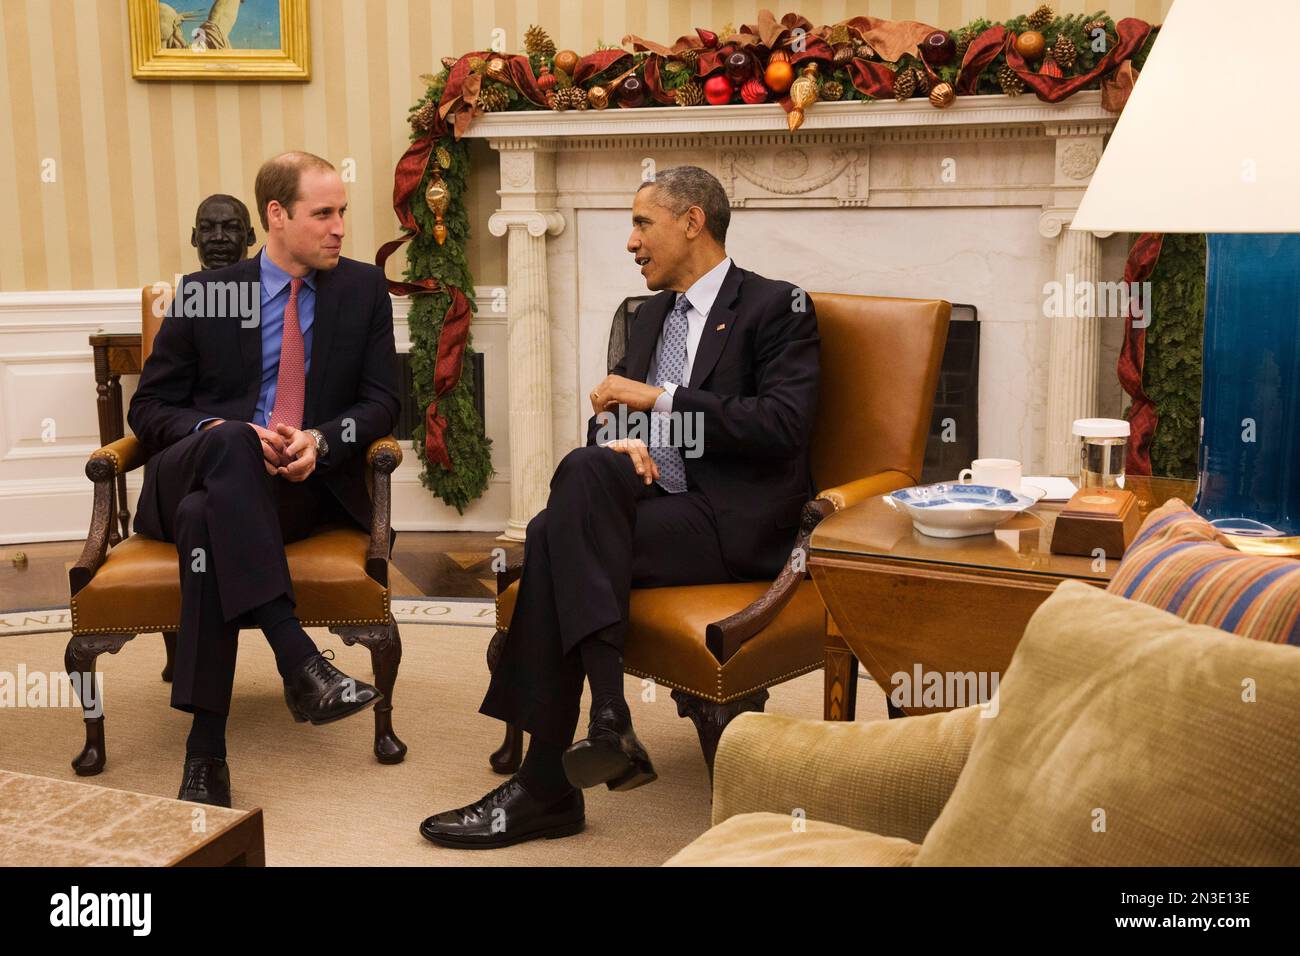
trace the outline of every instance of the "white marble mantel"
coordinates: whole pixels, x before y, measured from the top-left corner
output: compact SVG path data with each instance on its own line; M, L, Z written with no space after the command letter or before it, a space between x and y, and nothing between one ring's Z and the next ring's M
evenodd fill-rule
M981 321L980 454L1020 458L1029 473L1067 472L1074 466L1068 425L1074 418L1119 412L1113 357L1123 328L1117 320L1086 315L1050 320L1043 315L1044 284L1121 278L1123 241L1067 228L1117 117L1103 109L1097 92L1082 92L1055 106L1027 95L964 97L942 112L924 101L816 103L799 132L790 134L779 105L489 114L474 121L466 135L487 140L500 158L500 206L488 225L493 235L508 237L510 469L511 511L506 536L521 539L528 520L545 505L549 479L557 457L584 441L585 395L602 376L610 318L623 297L645 293L638 271L625 251L632 195L651 169L686 163L710 169L723 181L734 207L727 250L745 268L792 281L810 290L932 297L976 305Z

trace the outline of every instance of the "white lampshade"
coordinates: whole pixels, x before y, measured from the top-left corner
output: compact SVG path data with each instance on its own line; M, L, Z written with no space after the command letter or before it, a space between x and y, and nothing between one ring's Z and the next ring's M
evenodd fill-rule
M1082 230L1121 232L1225 233L1300 233L1300 100L1297 96L1294 57L1289 45L1300 33L1300 0L1175 0L1112 134L1070 228Z

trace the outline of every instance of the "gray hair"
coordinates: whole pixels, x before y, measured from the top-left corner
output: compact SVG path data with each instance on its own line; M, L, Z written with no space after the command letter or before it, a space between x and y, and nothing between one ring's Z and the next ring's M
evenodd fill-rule
M655 200L670 211L674 216L682 216L691 206L698 206L704 213L705 227L713 238L720 244L724 244L730 220L730 205L725 191L719 180L708 171L696 166L676 166L657 172L653 178L642 183L638 190L653 186L657 188Z

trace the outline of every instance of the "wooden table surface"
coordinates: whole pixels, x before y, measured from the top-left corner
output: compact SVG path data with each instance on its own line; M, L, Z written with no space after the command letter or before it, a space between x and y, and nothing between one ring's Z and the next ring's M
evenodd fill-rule
M1051 554L1051 533L1064 502L1040 503L989 534L952 539L930 537L915 530L909 517L892 509L878 496L828 517L817 526L811 538L810 571L830 614L827 654L826 719L851 719L856 687L856 662L858 658L886 693L900 683L895 675L921 672L1002 674L1031 615L1063 579L1077 579L1105 588L1119 561ZM1127 476L1126 488L1136 494L1142 518L1173 496L1192 503L1197 482L1178 479ZM909 715L949 708L901 707Z

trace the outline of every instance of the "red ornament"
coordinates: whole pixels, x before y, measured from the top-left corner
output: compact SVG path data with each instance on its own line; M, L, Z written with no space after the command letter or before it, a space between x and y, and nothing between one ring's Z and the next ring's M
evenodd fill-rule
M712 31L696 28L696 31L704 45L705 48L712 49L717 48L719 41L718 35Z
M946 31L936 30L928 34L922 44L920 49L926 63L933 67L943 66L949 64L955 56L956 48L955 41Z
M634 74L626 77L618 87L616 94L619 108L634 108L642 106L646 99L646 88L644 82Z
M557 83L557 79L550 71L548 66L544 62L541 66L541 75L537 77L536 83L538 87L544 94L554 89Z
M742 84L751 77L754 71L754 61L748 52L741 50L736 50L726 57L725 66L726 74L731 81L736 84Z
M748 104L758 104L766 102L769 92L766 86L759 79L750 79L743 84L741 88L741 96L743 101Z
M734 88L731 82L726 76L719 74L711 77L704 83L704 91L705 99L712 105L724 105L729 103L734 93Z

